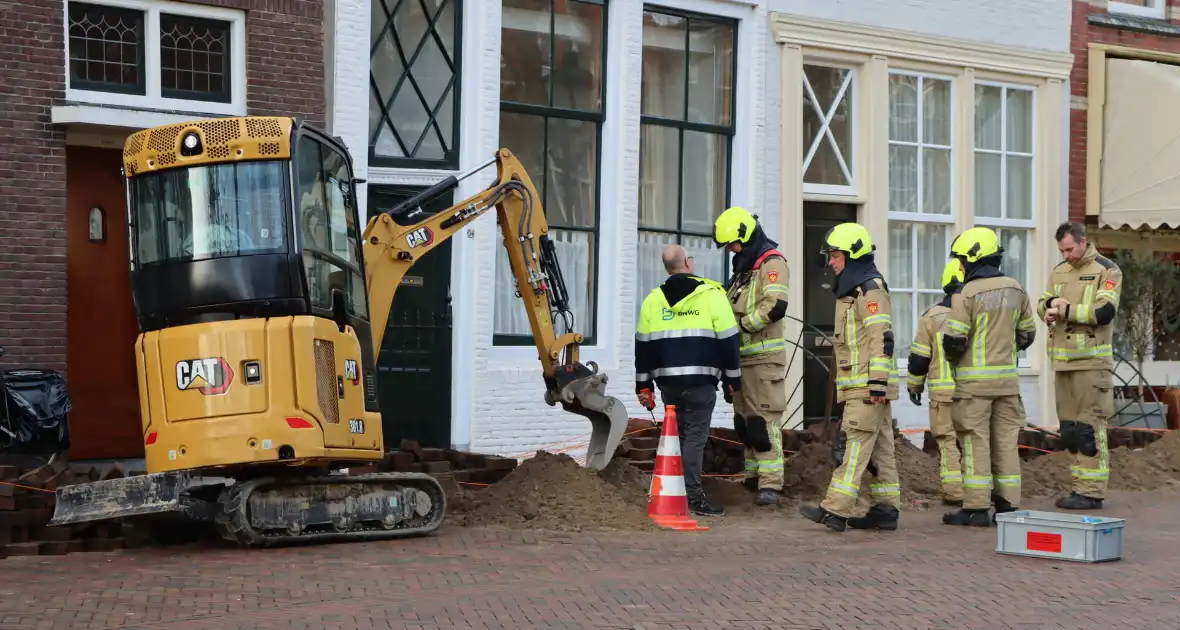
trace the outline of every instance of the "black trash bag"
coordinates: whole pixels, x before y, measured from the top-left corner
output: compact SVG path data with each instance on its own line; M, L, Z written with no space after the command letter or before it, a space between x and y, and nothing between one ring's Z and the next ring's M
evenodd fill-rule
M0 379L3 384L3 405L0 410L0 450L13 454L49 455L67 451L70 445L68 413L73 409L64 378L55 370L17 370L5 371Z

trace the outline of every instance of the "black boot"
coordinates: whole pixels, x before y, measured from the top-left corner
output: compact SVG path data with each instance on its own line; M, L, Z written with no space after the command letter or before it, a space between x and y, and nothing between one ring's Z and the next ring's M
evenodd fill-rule
M814 522L824 525L830 529L839 532L845 531L847 524L847 519L834 514L814 504L804 504L799 507L799 512L806 518Z
M687 499L690 512L697 515L708 516L719 516L724 515L724 509L720 507L710 503L703 493Z
M774 505L778 504L781 493L780 491L772 488L763 488L758 491L757 495L755 498L754 503L758 505Z
M896 530L898 526L899 512L895 507L879 504L871 507L864 517L856 517L847 519L847 526L856 529L871 529L891 531Z
M944 524L953 525L985 527L989 527L992 523L988 513L989 509L961 509L945 513L942 518Z
M996 515L1002 513L1016 512L1019 508L1000 496L993 493L992 498L994 506L994 513L991 520L993 524L997 524Z
M1080 494L1073 491L1070 495L1058 499L1055 503L1056 507L1061 509L1076 510L1084 510L1101 509L1103 504L1103 499L1099 499Z

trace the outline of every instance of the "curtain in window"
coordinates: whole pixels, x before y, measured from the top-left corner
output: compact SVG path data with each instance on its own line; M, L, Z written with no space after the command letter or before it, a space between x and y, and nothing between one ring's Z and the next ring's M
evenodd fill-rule
M551 228L548 236L553 240L565 282L574 319L574 329L585 334L589 329L595 272L590 268L593 254L593 234L589 232L569 231ZM495 335L531 335L528 317L521 298L516 296L516 285L502 236L498 240L494 309ZM563 332L561 322L555 322L559 334Z

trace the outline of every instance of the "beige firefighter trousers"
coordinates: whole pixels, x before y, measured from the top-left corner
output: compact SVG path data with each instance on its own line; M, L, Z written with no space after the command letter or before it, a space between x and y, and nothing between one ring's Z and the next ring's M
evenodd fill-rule
M1112 375L1108 369L1095 370L1059 371L1055 373L1056 408L1060 424L1060 432L1067 449L1073 454L1072 463L1073 491L1095 499L1104 499L1110 472L1107 439L1107 419L1113 412Z
M742 420L735 419L735 423L744 421L744 429L738 428L745 442L745 479L757 478L759 489L769 488L782 491L784 483L784 455L782 447L782 430L786 405L786 390L785 386L786 368L785 364L764 363L741 366L741 389L734 398L734 411Z
M952 418L953 414L953 403L949 401L939 401L929 400L930 410L929 414L931 431L939 450L940 474L942 498L949 501L962 501L963 497L962 481L963 477L960 451Z
M1018 447L1019 434L1027 420L1020 395L985 396L956 393L953 421L962 446L963 472L963 509L986 509L991 507L993 491L1013 506L1019 506L1021 498L1021 466Z
M845 518L860 516L874 503L900 508L900 485L895 456L894 433L890 403L873 405L868 399L853 399L845 402L841 426L847 437L842 463L833 471L827 494L820 506L829 512ZM871 460L878 474L870 480L868 497L863 491L862 479Z

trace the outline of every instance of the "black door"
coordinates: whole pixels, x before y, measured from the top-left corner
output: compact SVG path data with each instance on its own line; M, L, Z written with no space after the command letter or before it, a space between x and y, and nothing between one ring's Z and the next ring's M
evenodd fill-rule
M834 399L834 386L829 387L829 371L832 367L832 347L830 338L834 331L835 299L833 292L835 275L830 267L816 268L815 260L828 231L837 224L856 221L856 205L847 204L804 202L804 262L811 267L804 275L804 328L801 341L805 349L803 410L805 427L822 421L825 416L828 391L832 392L831 413L838 418L839 412Z
M440 243L417 261L405 276L395 295L378 359L378 389L383 418L382 426L386 449L396 448L403 438L416 440L424 447L448 448L450 444L452 322L450 290L451 242L447 240ZM370 185L368 199L369 213L386 210L422 191L422 187ZM418 221L449 207L453 200L449 193L422 207L427 214L415 216Z

